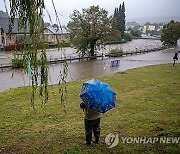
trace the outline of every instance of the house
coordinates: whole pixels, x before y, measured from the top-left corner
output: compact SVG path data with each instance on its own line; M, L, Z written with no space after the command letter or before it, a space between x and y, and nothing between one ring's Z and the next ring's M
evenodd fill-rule
M155 25L144 25L143 30L142 29L143 33L145 33L149 31L155 31L156 27Z
M127 22L126 25L126 29L130 29L128 28L132 29L136 26L140 25L134 21L131 22Z
M28 35L29 30L27 28L26 33L26 37L25 35L25 31L23 29L19 30L18 25L18 18L15 18L14 23L14 25L12 27L12 32L10 37L9 34L9 26L10 22L9 21L9 17L0 17L0 25L3 30L2 34L1 35L3 34L3 37L1 39L3 38L4 42L4 46L8 46L12 44L15 44L21 42L22 38L25 44L29 44L30 42L29 33ZM55 24L51 26L51 25L46 26L44 30L45 38L45 42L46 42L51 45L56 45L58 41L63 42L67 42L69 39L69 32L66 26L59 27ZM54 26L55 25L57 26Z
M164 26L159 26L157 29L158 33L160 31L162 31L163 27Z
M14 23L12 27L12 31L10 36L9 33L9 27L10 23L9 21L9 17L0 17L0 26L2 27L3 31L5 37L4 38L5 41L4 42L5 50L14 50L16 48L18 50L20 50L20 44L17 43L21 42L19 41L25 38L25 44L29 44L29 39L26 38L30 37L28 35L28 31L27 29L27 34L25 37L24 34L25 34L23 29L20 29L19 31L18 24L18 18L16 18L14 19Z
M6 37L5 36L5 41L4 45L9 45L11 43L15 43L16 41L17 35L19 35L18 30L18 19L15 19L14 24L12 28L12 33L11 37L8 36L9 32L9 18L5 17L0 17L0 25L2 28L4 32Z
M6 44L6 35L3 28L0 26L0 51L4 49L4 47Z
M58 27L60 26L54 26L48 25L50 26L45 27L44 32L45 37L45 41L49 44L57 44L58 40L60 42L65 42L69 41L69 32L66 26Z

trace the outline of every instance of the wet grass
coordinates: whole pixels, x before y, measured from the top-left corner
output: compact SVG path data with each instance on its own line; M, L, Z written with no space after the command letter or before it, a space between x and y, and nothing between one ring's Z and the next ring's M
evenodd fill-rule
M51 86L49 90L49 102L41 108L41 100L37 97L35 104L35 111L30 106L30 101L31 87L25 87L13 89L0 93L0 153L64 153L68 154L91 153L95 154L112 153L178 153L180 148L180 140L178 144L164 144L156 143L152 144L148 143L144 144L130 144L122 142L121 137L180 137L180 64L175 65L173 68L171 64L164 65L149 66L135 69L96 78L107 83L114 89L117 94L117 100L116 107L102 116L101 121L101 137L100 144L88 146L84 145L84 134L83 113L79 107L80 100L79 93L82 84L85 80L71 82L67 84L68 92L65 104L65 109L60 102L58 91L58 86ZM111 133L116 131L119 135L120 141L116 147L109 149L104 140L107 134Z

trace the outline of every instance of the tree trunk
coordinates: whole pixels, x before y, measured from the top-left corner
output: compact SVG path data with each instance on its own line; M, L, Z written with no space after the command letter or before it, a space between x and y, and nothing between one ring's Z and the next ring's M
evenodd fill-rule
M94 52L96 41L94 40L92 40L90 44L90 56L93 57L95 56Z

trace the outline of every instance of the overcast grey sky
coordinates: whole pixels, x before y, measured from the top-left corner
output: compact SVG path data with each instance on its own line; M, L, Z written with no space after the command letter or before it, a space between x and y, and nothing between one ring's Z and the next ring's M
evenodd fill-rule
M119 7L119 5L123 2L125 3L126 11L126 20L139 18L160 17L167 17L176 16L180 17L180 0L54 0L55 6L57 10L60 15L60 20L62 25L67 24L67 23L70 19L69 20L69 15L74 11L72 10L77 10L81 11L83 7L84 8L88 8L92 5L98 5L102 8L106 9L109 13L109 15L113 15L115 7ZM53 9L52 2L51 0L45 0L45 4L52 18L53 22L55 22L54 16L55 14ZM4 8L4 0L1 0L0 1L0 8L1 10L5 10ZM47 15L45 12L45 21L48 22L49 20ZM6 1L8 1L9 0L5 0Z

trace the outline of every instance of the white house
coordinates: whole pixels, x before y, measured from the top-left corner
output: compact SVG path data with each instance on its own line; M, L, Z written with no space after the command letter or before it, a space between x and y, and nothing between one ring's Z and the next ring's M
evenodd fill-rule
M144 25L143 29L143 33L146 33L148 31L155 31L155 27L156 29L155 25Z

